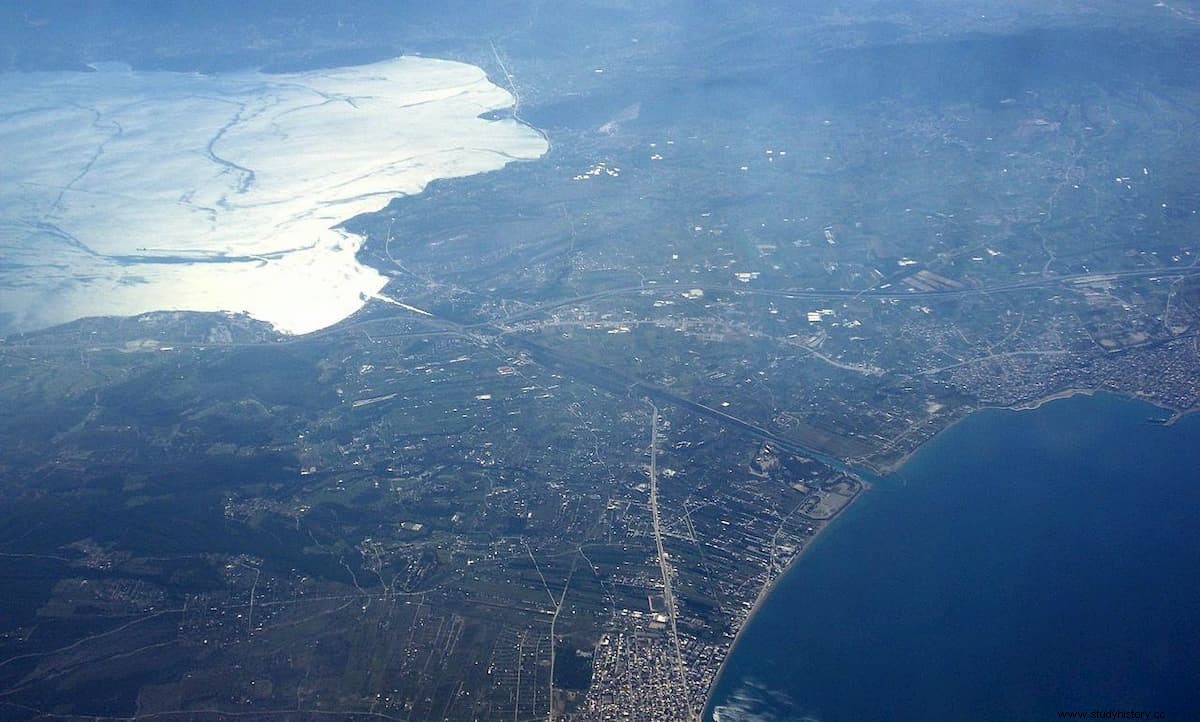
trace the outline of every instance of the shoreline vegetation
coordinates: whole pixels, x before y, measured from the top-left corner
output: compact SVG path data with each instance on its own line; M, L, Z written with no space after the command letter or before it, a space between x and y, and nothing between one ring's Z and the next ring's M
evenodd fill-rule
M1150 404L1171 413L1170 417L1161 423L1166 426L1172 426L1186 416L1200 412L1200 408L1180 409L1171 408L1138 395L1106 389L1072 387L1031 399L1007 405L980 405L945 426L916 447L892 463L878 466L868 465L882 477L898 474L911 458L933 440L948 430L981 410L994 409L1017 411L1034 411L1051 402L1081 396L1095 396L1099 394L1109 394ZM873 489L873 485L866 479L856 476L861 485L859 490L837 513L816 529L813 535L778 574L763 584L754 602L738 629L710 685L702 711L702 715L712 708L714 694L722 679L730 659L743 635L782 578L789 574L802 557L811 549L820 536L866 493Z

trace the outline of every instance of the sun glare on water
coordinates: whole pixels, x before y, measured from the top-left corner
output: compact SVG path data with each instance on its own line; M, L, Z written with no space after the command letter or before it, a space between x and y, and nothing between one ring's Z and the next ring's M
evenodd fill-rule
M543 134L514 120L483 120L481 114L513 105L514 98L473 65L427 58L405 57L369 65L285 74L248 72L214 75L135 71L117 64L98 65L95 72L6 73L0 76L0 95L6 99L0 123L0 333L37 329L87 316L130 315L157 310L242 311L288 333L305 333L329 326L351 314L384 285L384 277L354 259L362 240L335 228L356 214L381 209L395 196L418 193L431 181L497 170L513 159L536 159L548 149Z

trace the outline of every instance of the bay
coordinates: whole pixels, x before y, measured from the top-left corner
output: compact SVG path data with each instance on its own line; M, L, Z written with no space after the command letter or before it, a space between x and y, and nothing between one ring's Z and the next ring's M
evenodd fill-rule
M981 410L943 432L849 509L782 578L740 637L718 682L705 717L723 722L754 720L1058 720L1060 712L1158 711L1168 719L1196 719L1200 714L1200 421L1195 414L1167 427L1161 409L1110 394L1051 401L1032 411Z

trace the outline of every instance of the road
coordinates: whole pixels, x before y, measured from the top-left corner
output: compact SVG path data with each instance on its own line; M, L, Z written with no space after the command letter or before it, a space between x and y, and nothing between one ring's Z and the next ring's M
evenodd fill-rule
M659 416L659 409L652 404L652 428L650 448L649 482L650 486L649 497L653 529L664 590L663 595L667 611L680 681L685 700L691 698L686 693L687 677L683 662L677 629L675 600L672 592L670 567L667 554L664 549L658 504L657 481L657 459ZM689 708L688 719L694 718L694 710Z
M1067 274L1050 278L1038 277L979 287L929 291L876 289L832 289L776 290L706 284L688 285L687 289L694 288L710 293L728 293L794 299L872 298L879 299L910 299L982 295L1038 289L1061 284L1138 277L1192 277L1200 275L1200 268L1190 267L1178 268L1134 269L1106 272ZM664 282L660 284L631 286L607 289L546 303L492 322L477 324L502 328L507 324L544 314L555 309L603 298L646 293L678 295L685 286Z

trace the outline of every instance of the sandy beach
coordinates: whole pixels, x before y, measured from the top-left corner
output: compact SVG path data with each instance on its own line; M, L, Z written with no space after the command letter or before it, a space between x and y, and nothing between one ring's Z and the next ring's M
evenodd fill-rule
M1095 388L1068 388L1030 400L1008 405L979 405L948 424L926 440L891 464L877 466L861 460L855 462L876 470L882 475L892 474L901 470L909 459L933 439L978 411L990 408L1017 411L1029 411L1037 409L1049 402L1080 396L1092 396L1098 393L1111 393L1147 401L1143 398ZM728 651L711 684L705 706L706 711L712 702L712 696L740 639L755 617L762 605L778 583L809 550L820 536L841 517L843 513L873 487L866 480L861 480L862 488L838 514L818 528L808 542L789 562L783 571L763 586L733 640ZM1174 413L1165 423L1169 425L1200 409L1177 410L1162 407Z
M833 518L821 524L800 551L795 554L782 571L761 588L752 606L740 626L732 641L728 650L710 685L702 712L708 709L712 702L712 695L718 684L740 639L753 620L763 604L780 580L790 572L796 564L809 550L821 535L842 517L863 495L872 489L872 484L860 478L861 488Z

